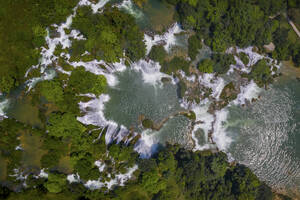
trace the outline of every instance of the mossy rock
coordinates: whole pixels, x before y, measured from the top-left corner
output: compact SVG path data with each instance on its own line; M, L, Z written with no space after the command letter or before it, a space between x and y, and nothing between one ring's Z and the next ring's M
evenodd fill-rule
M177 94L178 98L183 98L185 95L185 91L186 93L187 88L186 84L182 81L181 81L176 85L178 86L177 90Z
M233 82L231 82L225 86L222 91L220 97L221 99L227 102L229 102L237 98L237 96L239 92L240 91L236 90L234 85Z
M161 80L163 83L169 83L173 80L171 78L167 77L162 77Z
M248 55L243 52L241 52L240 54L239 52L239 57L243 63L244 65L248 65L249 61Z
M130 67L130 63L126 58L125 63L125 65L128 67Z
M66 28L64 28L64 30L66 34L70 34L71 32L71 30Z
M190 112L183 115L191 120L196 120L196 115L194 111L188 111Z
M150 119L144 119L142 122L143 127L147 129L151 129L153 126L153 121Z

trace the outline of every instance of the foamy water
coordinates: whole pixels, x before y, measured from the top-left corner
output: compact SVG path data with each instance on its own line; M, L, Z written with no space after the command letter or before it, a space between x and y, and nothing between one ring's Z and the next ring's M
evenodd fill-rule
M5 100L0 101L0 120L3 116L5 119L6 115L6 111L9 105L9 100L7 99L3 99Z
M134 63L133 62L132 68L135 70L142 72L143 80L146 83L148 83L155 86L158 84L160 85L162 84L161 79L164 77L170 78L174 83L172 76L170 76L161 72L160 71L161 67L159 63L151 60L148 61L144 60L139 60L138 62Z
M251 71L251 66L255 65L257 62L263 59L265 59L266 60L268 65L269 65L273 75L276 73L272 71L274 67L278 69L281 67L281 64L277 61L273 59L268 56L260 54L254 51L254 47L251 46L246 48L232 47L227 50L226 53L234 53L236 50L236 53L245 53L248 57L249 60L247 64L244 64L238 56L234 55L234 60L235 58L236 64L234 65L230 65L230 68L228 72L227 73L228 75L232 73L235 70L237 70L241 72L250 73Z
M39 68L43 78L39 77L33 78L30 80L28 80L28 84L29 90L39 81L45 80L49 80L47 78L48 74L44 74L48 66L53 63L57 63L58 57L53 54L58 45L61 45L62 49L70 48L72 44L70 39L81 40L86 39L81 35L79 31L75 30L71 30L70 34L65 33L65 29L70 29L73 19L76 15L76 11L79 6L91 6L94 13L98 12L100 8L102 8L109 0L100 0L96 5L87 0L80 0L77 6L73 9L73 13L69 16L67 18L65 22L59 25L55 24L52 25L59 34L59 37L51 38L49 34L49 29L47 29L47 34L45 38L46 42L46 46L42 48L41 53L41 57L40 62L36 65L29 68L25 73L25 77L27 77L31 70ZM58 71L62 71L60 66L58 66ZM65 56L69 58L68 54Z
M258 98L260 93L261 93L263 89L259 88L256 83L252 80L250 83L244 86L240 86L240 92L237 97L233 102L236 105L242 105L246 104L246 101L250 102L252 99L256 99Z
M164 43L164 47L167 52L170 52L171 48L177 44L177 41L176 34L183 32L183 31L179 25L178 23L174 23L164 34L160 35L155 35L152 37L146 34L144 36L146 47L146 54L149 54L150 50L151 50L152 46Z
M99 189L103 187L105 187L110 190L113 186L117 185L120 186L124 186L125 182L127 182L131 178L133 174L138 168L138 167L136 164L134 167L127 169L127 172L123 174L122 173L116 174L115 173L115 178L110 180L111 181L106 181L102 182L101 180L89 180L83 185L86 187L90 189L91 190Z
M119 4L115 6L122 10L123 10L129 14L133 16L137 19L139 20L143 18L144 17L144 13L136 6L133 4L131 0L124 0Z
M38 83L45 80L52 80L56 75L56 73L54 69L48 69L44 71L40 77L35 77L31 79L27 80L25 84L26 84L28 88L27 92L29 91Z

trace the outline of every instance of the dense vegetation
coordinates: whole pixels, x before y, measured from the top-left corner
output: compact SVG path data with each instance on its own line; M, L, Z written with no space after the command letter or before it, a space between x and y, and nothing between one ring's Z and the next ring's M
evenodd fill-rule
M176 145L168 145L150 159L140 159L133 150L131 145L128 146L111 144L107 148L102 138L95 144L89 145L90 147L107 149L115 161L122 161L118 167L120 168L125 165L131 165L136 162L140 168L134 174L135 178L130 181L123 187L115 187L111 192L107 193L102 190L89 190L79 183L68 184L65 174L59 168L51 167L49 171L48 179L43 178L35 179L31 173L26 181L27 188L18 193L13 193L8 190L7 186L1 186L1 190L0 194L3 199L32 199L36 198L43 199L145 199L268 199L272 197L272 193L268 187L261 183L253 173L247 168L241 165L229 165L225 153L199 152L194 152L183 149ZM94 179L100 176L99 170L91 165L92 156L103 157L101 150L97 156L96 151L91 155L86 154L75 163L74 168L83 180ZM45 144L50 151L58 151L57 154L62 154L67 147L57 142L55 139L45 138ZM4 120L4 125L10 121ZM51 161L57 160L52 157Z
M163 65L166 55L167 57L167 53L166 51L162 45L156 45L152 47L150 52L149 53L148 57L153 60L160 63L160 65Z
M227 49L232 46L246 47L255 45L262 49L264 45L273 42L275 45L275 51L271 53L273 58L280 60L289 60L290 56L297 66L300 66L300 44L299 39L290 26L285 16L286 10L290 10L299 8L299 2L295 0L293 1L277 0L262 1L256 0L228 0L224 1L206 0L164 0L167 2L176 6L177 14L179 20L184 29L193 30L196 34L190 37L189 42L189 56L194 61L197 50L201 48L201 44L200 39L204 39L204 43L210 47L216 52L223 52Z
M145 45L143 41L143 34L135 23L135 19L130 15L120 11L118 9L107 6L103 13L93 14L89 6L85 6L79 8L72 24L72 28L79 30L88 40L75 41L73 45L72 52L73 59L77 60L80 55L86 51L91 52L90 59L104 60L108 62L116 62L123 57L123 50L125 50L126 56L130 58L132 61L136 61L145 56Z
M61 23L69 15L70 15L78 0L21 0L19 1L1 1L0 12L0 45L2 49L0 53L0 63L1 67L0 74L0 91L8 93L13 88L23 83L24 79L24 74L29 67L38 63L40 49L38 48L45 44L46 28L55 23Z

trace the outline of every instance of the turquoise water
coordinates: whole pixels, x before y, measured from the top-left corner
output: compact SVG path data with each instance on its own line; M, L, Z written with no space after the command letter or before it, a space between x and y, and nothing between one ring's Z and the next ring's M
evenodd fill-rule
M111 120L132 130L132 129L140 133L143 131L140 118L142 116L151 120L158 124L163 120L179 111L183 111L185 108L180 107L179 100L177 96L177 85L175 85L170 82L153 84L144 82L141 72L131 69L124 70L126 71L116 73L119 82L117 86L109 88L108 93L111 99L105 104L104 115L107 120ZM159 131L149 130L145 134L151 135L155 135L155 141L159 141L159 143L164 144L165 142L180 143L184 145L187 143L187 137L188 127L190 120L183 116L175 116L177 117L170 118Z
M228 120L226 124L228 133L234 140L229 150L230 155L239 162L250 167L259 178L278 190L289 191L295 193L300 193L300 101L300 82L292 77L285 76L280 78L273 84L269 90L262 92L260 99L247 108L236 107L234 106L229 108L229 113Z

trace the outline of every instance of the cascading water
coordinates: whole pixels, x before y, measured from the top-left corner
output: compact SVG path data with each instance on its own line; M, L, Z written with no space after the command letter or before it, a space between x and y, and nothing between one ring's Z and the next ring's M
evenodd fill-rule
M142 20L142 19L144 15L142 11L134 4L133 4L131 0L123 0L122 3L116 6L120 9L123 10L133 16L138 20Z
M0 100L0 121L1 119L1 118L6 117L6 111L9 105L9 100L7 99L2 99L4 100Z
M164 34L160 35L155 35L152 37L146 34L144 35L146 46L147 54L149 53L153 45L164 44L164 47L167 52L170 52L171 48L177 44L178 44L178 39L176 36L176 34L183 32L183 31L179 25L178 23L174 23Z
M115 72L114 75L118 82L116 85L110 86L106 94L101 96L86 103L80 103L81 109L87 114L77 119L86 124L91 124L103 127L107 126L108 128L106 135L107 143L114 139L119 141L127 135L130 129L141 134L142 138L135 149L144 156L150 156L158 143L163 144L167 141L181 143L185 145L188 143L186 135L188 126L190 122L186 117L180 115L172 116L177 113L185 110L180 104L177 95L177 87L168 75L159 72L160 67L158 63L151 61L147 62L142 60L137 63L133 63L131 68L119 72ZM167 119L166 124L163 124L160 130L143 130L140 118L147 118L158 124ZM169 81L164 83L160 80L167 77Z

